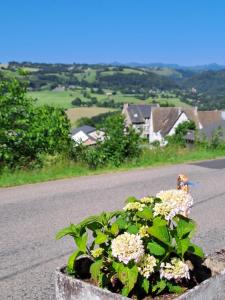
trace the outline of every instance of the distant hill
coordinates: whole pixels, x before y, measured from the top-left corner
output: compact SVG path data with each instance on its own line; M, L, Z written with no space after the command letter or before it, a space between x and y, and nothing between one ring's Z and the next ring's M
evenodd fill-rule
M202 65L190 66L184 66L176 64L156 63L142 63L132 62L126 63L114 62L110 64L114 66L125 66L143 68L164 68L177 69L195 71L208 71L213 70L211 71L216 71L220 70L225 69L225 65L220 65L215 63Z
M181 87L185 89L189 89L189 90L193 88L196 89L196 90L199 95L198 100L200 104L202 104L203 109L204 108L225 108L225 69L217 71L208 71L196 74L189 78L182 81L181 83Z
M111 64L62 64L58 63L54 64L25 62L20 63L16 62L10 62L6 64L0 64L0 80L15 77L21 77L17 71L21 68L28 72L27 78L29 82L29 89L33 92L41 92L74 91L70 97L80 97L84 102L86 98L95 101L94 97L104 102L111 100L122 103L127 102L147 101L146 103L153 101L165 102L169 105L173 103L179 104L183 102L189 105L197 105L201 109L225 109L225 67L214 63L207 65L188 67L175 64L152 63L144 64L132 62L125 65L116 61Z

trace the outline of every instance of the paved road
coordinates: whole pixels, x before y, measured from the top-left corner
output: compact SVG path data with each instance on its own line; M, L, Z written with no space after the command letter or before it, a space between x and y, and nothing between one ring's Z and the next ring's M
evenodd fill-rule
M218 160L197 165L186 164L182 165L117 173L43 183L12 188L0 189L0 300L8 299L25 300L41 299L45 300L54 299L54 270L57 266L65 264L69 253L73 252L73 242L69 238L58 241L54 240L55 232L72 222L76 223L86 216L106 210L119 209L123 204L124 199L129 195L142 196L149 194L153 194L162 189L174 188L176 177L181 172L187 174L193 181L200 182L192 191L195 200L195 204L192 210L192 217L198 221L198 232L196 240L204 249L208 253L225 246L225 160Z

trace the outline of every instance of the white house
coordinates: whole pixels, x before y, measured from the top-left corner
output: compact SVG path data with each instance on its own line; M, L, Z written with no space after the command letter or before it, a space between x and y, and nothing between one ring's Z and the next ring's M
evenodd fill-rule
M142 137L144 137L149 138L150 122L151 112L152 108L159 107L159 105L157 104L136 105L134 104L124 104L122 114L125 116L126 126L132 126L136 131L140 133Z
M198 111L197 107L190 107L186 108L176 107L159 107L159 105L146 105L124 104L123 110L122 112L125 117L126 126L131 126L136 129L137 133L138 131L142 137L147 137L149 140L149 144L155 141L159 141L161 145L165 145L166 141L165 137L173 135L177 126L185 121L193 121L195 124L197 129L201 130L201 129L213 126L213 124L217 124L224 120L225 120L225 112L216 110L210 111Z
M213 110L215 111L198 111L197 107L193 108L192 107L188 108L168 107L159 107L157 108L153 108L151 112L149 132L149 142L151 143L155 141L159 141L161 145L166 145L165 137L173 135L178 125L184 122L189 120L195 122L196 128L200 130L218 122L220 122L225 119L224 111Z
M174 134L176 129L178 125L186 121L191 120L195 122L196 124L197 120L197 117L196 110L193 108L188 109L172 107L162 107L158 108L154 108L151 113L150 124L149 138L149 142L151 143L155 141L159 141L161 145L162 145L166 144L165 137L169 135L170 136Z
M85 145L94 145L98 142L96 141L103 141L104 139L104 132L100 130L96 130L96 128L91 126L85 125L78 128L73 129L71 132L71 138L77 143L81 143Z

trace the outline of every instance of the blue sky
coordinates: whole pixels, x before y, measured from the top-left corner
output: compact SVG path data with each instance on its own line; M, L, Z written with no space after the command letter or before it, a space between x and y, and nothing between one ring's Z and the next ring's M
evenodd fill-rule
M190 65L203 64L215 62L221 64L225 64L225 0L2 0L0 4L0 62L6 62L11 60L41 62L62 62L66 63L79 62L93 63L118 61L123 62L153 62L176 63L184 65Z

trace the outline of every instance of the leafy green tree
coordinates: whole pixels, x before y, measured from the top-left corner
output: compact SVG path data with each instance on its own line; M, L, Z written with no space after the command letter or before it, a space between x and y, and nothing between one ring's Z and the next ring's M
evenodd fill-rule
M139 156L140 154L140 136L136 133L134 129L130 127L126 128L125 125L124 116L115 114L111 116L106 119L101 129L105 132L105 137L103 142L99 142L95 148L91 148L87 149L86 155L85 159L88 163L90 167L95 168L98 166L106 164L111 164L115 166L119 166L123 162Z
M82 100L78 97L76 98L73 100L72 100L71 104L75 106L79 106L78 107L82 105Z
M53 154L64 151L69 149L71 143L69 135L70 126L69 121L64 111L60 109L46 106L40 107L35 107L35 101L27 95L27 84L24 82L16 80L12 80L8 81L3 81L0 85L0 167L6 166L11 168L22 167L20 166L26 167L30 166L37 161L40 154L42 153Z
M194 122L195 121L185 121L183 122L177 126L175 130L175 134L171 136L167 136L167 139L170 144L179 144L184 145L185 142L184 137L187 134L188 130L196 130L196 126Z

